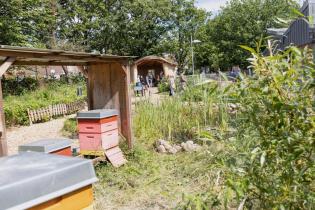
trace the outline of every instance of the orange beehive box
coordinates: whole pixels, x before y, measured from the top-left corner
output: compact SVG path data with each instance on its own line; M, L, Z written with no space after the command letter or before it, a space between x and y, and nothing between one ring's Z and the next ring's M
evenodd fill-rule
M72 156L71 143L72 143L71 140L67 139L43 139L28 144L19 146L19 152L25 152L29 151L36 152L41 152L45 153L61 155L66 156Z
M85 209L93 204L93 194L92 185L87 186L72 192L64 195L33 207L29 208L29 210L65 210L69 209L74 210L81 210Z
M0 209L19 210L29 209L34 210L80 210L85 209L93 205L93 197L92 184L97 181L93 165L91 160L47 154L38 152L23 152L22 154L0 158L0 170L2 175L0 181Z
M119 142L118 127L118 112L115 110L109 109L104 109L102 110L93 110L85 112L79 112L77 116L78 122L79 137L80 147L80 153L84 155L96 154L100 154L104 155L104 150L112 148L118 146Z

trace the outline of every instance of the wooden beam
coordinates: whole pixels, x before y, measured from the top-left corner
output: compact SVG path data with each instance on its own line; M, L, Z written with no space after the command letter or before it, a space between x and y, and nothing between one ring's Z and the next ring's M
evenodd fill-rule
M120 98L119 103L120 101L120 107L121 127L121 132L128 142L129 149L132 149L134 144L134 139L132 130L131 103L130 82L130 65L124 66L125 65L120 65L121 73L121 80L119 92L120 92L119 96Z
M16 60L15 57L7 57L3 63L0 67L0 76L1 78L4 74L15 61Z
M3 106L3 96L2 91L1 78L0 80L0 136L0 157L7 156L8 154L7 142L6 135L5 118Z
M10 51L1 51L1 48L0 50L0 56L5 57L16 57L18 62L19 61L20 61L27 58L32 59L47 59L47 63L50 60L57 60L67 62L67 61L72 60L80 62L90 62L97 63L95 62L103 63L122 62L126 60L128 60L128 58L117 56L107 56L88 54L82 54L64 53L42 52L32 52Z
M48 61L17 61L13 64L15 65L28 66L85 66L89 64L86 62L69 62L63 61L65 62Z

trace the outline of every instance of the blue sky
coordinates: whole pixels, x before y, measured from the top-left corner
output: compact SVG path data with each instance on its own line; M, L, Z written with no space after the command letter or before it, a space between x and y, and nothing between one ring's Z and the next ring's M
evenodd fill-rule
M196 4L198 7L206 9L208 11L216 12L216 11L220 10L220 7L225 5L228 0L196 0ZM303 1L304 0L299 0L302 5Z

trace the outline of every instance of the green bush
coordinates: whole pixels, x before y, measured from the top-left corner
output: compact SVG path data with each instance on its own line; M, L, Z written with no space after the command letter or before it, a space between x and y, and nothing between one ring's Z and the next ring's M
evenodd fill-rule
M6 118L6 123L8 126L21 125L28 125L29 121L27 111L27 109L37 109L49 106L50 105L62 103L70 103L79 100L84 99L86 95L85 85L81 84L66 84L55 82L53 82L40 89L35 90L37 91L28 92L24 94L19 96L9 95L4 98L4 110ZM83 86L84 90L83 96L77 96L77 85Z
M159 93L162 93L170 91L170 88L168 80L164 78L158 85L158 89Z
M65 122L62 130L64 135L70 137L74 137L78 135L78 126L76 118L69 118L71 119L67 119Z
M2 82L3 95L5 96L12 95L21 95L29 91L33 91L37 89L39 87L39 83L38 80L28 77L27 77L20 80L16 78L14 79L3 79Z
M238 134L236 144L238 150L235 154L235 158L241 160L233 169L244 172L234 173L227 184L234 189L239 200L246 200L245 205L249 208L278 209L312 209L315 205L315 168L314 164L315 156L314 150L315 146L315 128L314 79L315 71L311 53L292 47L281 54L265 57L251 49L253 56L252 65L256 75L255 79L243 77L243 81L238 83L238 87L234 93L235 98L241 107L237 121Z

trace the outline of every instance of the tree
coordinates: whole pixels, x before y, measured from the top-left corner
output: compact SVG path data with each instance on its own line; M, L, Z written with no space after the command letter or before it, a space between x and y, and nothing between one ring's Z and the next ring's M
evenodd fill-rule
M256 46L256 42L263 37L267 37L267 28L281 26L277 20L277 18L289 19L292 15L292 8L297 8L298 4L294 1L282 0L231 0L222 10L219 15L208 21L205 31L206 35L201 49L207 48L207 54L200 52L199 51L197 59L199 64L207 64L215 68L219 67L226 70L234 65L239 65L245 68L248 64L247 59L250 55L239 47L239 45L247 45L252 47Z
M183 72L191 60L190 58L191 48L191 38L195 38L199 29L205 24L210 14L204 10L196 8L194 4L195 2L191 0L172 0L172 13L170 19L170 27L169 31L165 35L160 45L157 47L159 52L168 52L174 55L178 64L178 69L179 73Z
M50 5L50 0L14 0L8 1L4 0L0 0L0 43L6 45L29 46L41 46L49 41L50 37L49 30L50 32L50 25L52 24L53 18Z

